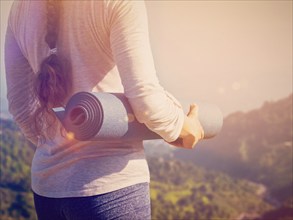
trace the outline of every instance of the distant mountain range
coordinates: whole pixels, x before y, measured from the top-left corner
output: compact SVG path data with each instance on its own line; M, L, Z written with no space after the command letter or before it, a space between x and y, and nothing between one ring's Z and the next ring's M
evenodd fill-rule
M0 96L0 107L1 111L8 111L8 104L7 99Z
M4 118L9 119L7 118L12 118L12 117L8 111L8 104L6 99L0 96L0 118Z
M293 220L292 171L292 138L293 134L292 127L292 94L286 98L273 102L265 102L261 108L244 113L238 112L232 114L225 118L222 132L213 139L201 141L195 149L191 150L172 148L162 140L158 141L146 141L145 146L151 174L151 194L153 219L163 220L168 219L203 219L207 220L214 219L289 220ZM10 119L6 119L0 116L0 148L1 152L0 189L1 198L0 214L2 220L15 219L36 219L30 185L30 166L35 147L26 141L14 123Z
M292 126L292 94L285 98L274 102L265 102L261 108L247 112L248 113L238 112L234 113L225 118L222 132L218 136L211 140L203 141L197 146L195 150L188 151L179 149L173 152L173 157L185 161L189 161L195 164L210 169L225 172L232 176L236 177L243 178L262 183L268 186L273 195L282 201L292 199L292 170L292 139L293 135Z

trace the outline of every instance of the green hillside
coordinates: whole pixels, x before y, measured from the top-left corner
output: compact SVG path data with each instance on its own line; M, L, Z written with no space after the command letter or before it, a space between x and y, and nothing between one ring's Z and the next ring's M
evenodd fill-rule
M195 150L190 152L179 150L174 153L175 157L182 160L192 162L205 168L225 172L232 176L247 179L264 184L268 187L272 195L282 202L292 204L292 186L293 182L292 177L292 119L292 94L281 100L274 102L267 102L259 109L245 113L239 112L232 114L225 118L222 132L215 138L208 141L203 141Z
M172 219L176 220L185 219L198 219L202 220L217 219L293 220L292 193L292 96L279 101L264 104L262 108L246 113L236 113L229 116L225 119L223 131L219 136L208 141L204 141L194 150L180 150L172 154L167 150L163 152L164 157L152 156L148 157L151 175L152 218L158 220ZM32 193L30 187L30 165L35 147L25 140L13 122L0 118L0 145L1 149L0 192L1 199L0 210L0 219L6 220L11 219L36 219L34 211ZM155 148L160 148L159 143ZM276 197L279 201L274 200Z
M33 206L33 197L30 188L30 166L34 150L34 146L25 141L22 135L12 121L0 119L1 124L0 137L1 156L0 173L0 196L1 194L0 213L1 219L5 220L20 219L18 220L27 219L36 219L35 216Z
M208 171L202 168L197 167L193 165L174 160L168 160L161 158L150 158L149 163L151 174L151 185L152 213L153 219L172 219L176 220L183 219L200 219L204 220L213 219L241 219L241 216L256 218L267 212L272 210L272 206L262 200L262 192L263 186L244 180L234 179L225 174L217 172Z
M226 175L207 171L190 164L185 164L181 162L161 159L157 158L149 158L150 169L151 173L151 187L152 211L153 219L209 219L215 217L236 217L243 213L256 213L260 214L272 210L271 205L262 201L262 197L256 194L260 186L243 180L236 180L231 178ZM30 189L30 171L29 169L34 150L34 147L25 140L16 127L11 121L1 119L1 182L0 186L1 200L1 219L36 219L33 207L33 200L32 193ZM245 201L244 206L241 201Z

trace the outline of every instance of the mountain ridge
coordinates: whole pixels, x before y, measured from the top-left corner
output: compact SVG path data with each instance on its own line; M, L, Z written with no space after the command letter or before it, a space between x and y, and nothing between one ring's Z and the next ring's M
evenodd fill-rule
M236 177L243 178L262 183L268 186L275 196L282 200L288 195L292 195L292 138L293 134L292 127L292 93L285 98L272 102L266 102L258 109L253 110L246 113L240 112L233 113L225 118L222 132L215 138L207 141L203 141L192 151L187 151L179 149L173 152L173 157L181 160L193 162L195 164L206 168L224 172ZM279 179L279 183L275 178Z
M225 117L223 130L217 137L200 142L194 150L184 150L170 147L162 140L155 143L151 141L146 143L145 147L151 174L152 219L240 219L266 220L271 219L278 220L293 219L292 194L292 94L285 98L277 101L264 103L262 107L248 112L237 112ZM36 219L33 204L33 199L30 187L30 166L35 147L24 139L16 125L11 119L0 118L1 176L0 186L1 202L0 214L3 220L14 219ZM277 197L279 201L273 201L270 192Z

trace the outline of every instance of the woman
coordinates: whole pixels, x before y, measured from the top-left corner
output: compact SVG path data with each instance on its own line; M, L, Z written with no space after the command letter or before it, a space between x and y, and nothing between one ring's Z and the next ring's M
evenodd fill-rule
M69 1L48 0L46 1L17 1L13 4L9 19L5 47L5 59L7 79L9 109L15 120L27 139L34 143L37 147L32 163L32 189L34 193L36 211L39 219L150 219L149 174L143 148L142 141L78 141L66 134L52 113L51 108L65 104L73 94L80 91L97 92L123 92L128 99L138 120L167 141L178 147L192 148L203 136L203 131L197 117L196 105L191 105L190 112L185 117L181 106L176 99L163 89L157 78L149 43L146 11L144 1L113 1L109 0Z

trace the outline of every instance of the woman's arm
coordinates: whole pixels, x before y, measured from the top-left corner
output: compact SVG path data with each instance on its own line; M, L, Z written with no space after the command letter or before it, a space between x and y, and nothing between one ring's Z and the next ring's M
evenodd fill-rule
M199 134L195 138L194 134L199 132L191 131L195 126L190 126L191 118L185 116L182 108L180 104L173 96L166 92L160 84L157 77L149 41L148 24L145 3L142 1L114 1L110 7L109 18L111 45L112 52L118 68L125 91L125 95L128 99L132 107L136 117L140 122L145 124L149 129L157 133L168 142L176 141L179 137L183 140L175 145L190 148L197 142L189 140L200 140ZM191 120L198 122L197 117ZM201 127L195 129L199 131Z
M5 62L6 74L7 92L7 96L9 107L9 111L12 115L14 120L24 134L26 138L32 142L32 143L37 144L37 138L33 131L33 127L32 114L37 104L34 98L33 93L33 80L34 74L27 60L23 55L16 41L13 33L9 25L8 25L5 42Z

